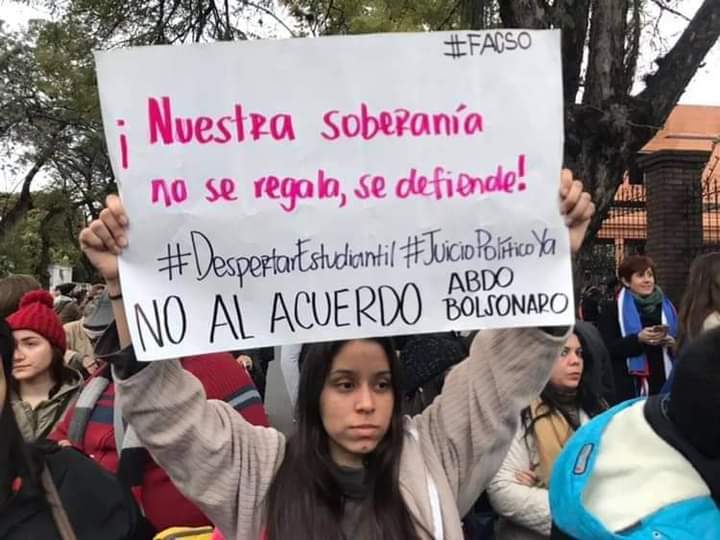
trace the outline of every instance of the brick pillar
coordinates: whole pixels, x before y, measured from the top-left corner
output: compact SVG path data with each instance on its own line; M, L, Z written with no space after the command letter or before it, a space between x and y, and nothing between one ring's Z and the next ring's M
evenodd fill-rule
M686 283L690 264L696 255L701 253L703 244L703 217L701 176L711 152L662 150L640 158L637 162L643 171L646 190L647 220L647 234L646 253L655 261L657 268L657 282L675 305L679 306Z

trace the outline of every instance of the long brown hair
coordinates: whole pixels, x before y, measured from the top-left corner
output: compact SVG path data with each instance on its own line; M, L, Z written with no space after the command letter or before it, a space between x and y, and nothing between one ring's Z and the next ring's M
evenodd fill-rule
M601 394L601 389L595 386L598 370L602 369L599 358L594 357L585 332L576 328L574 334L578 339L582 348L583 370L575 395L575 405L591 418L600 414L609 408L607 403ZM541 393L540 398L544 406L541 413L533 418L531 406L527 407L521 411L521 422L525 429L524 434L525 440L534 433L533 428L540 419L559 413L575 431L580 427L574 418L569 415L562 403L561 391L549 380Z
M266 519L268 540L337 540L343 538L342 526L344 495L332 471L334 464L330 454L328 436L323 426L320 409L320 396L335 358L349 340L310 345L303 363L296 408L297 431L288 441L284 459L270 487L266 501ZM372 521L368 526L374 540L411 540L417 538L410 514L399 490L399 466L404 437L401 404L400 366L390 339L372 338L367 340L379 344L386 354L390 368L394 402L390 426L384 438L377 447L364 461L372 505L366 518Z
M51 398L60 391L64 383L72 380L72 370L66 367L63 351L58 347L51 345L51 362L48 368L52 380L54 384L49 391L48 397ZM13 377L11 377L8 384L15 394L21 397L20 388L20 383ZM11 366L13 361L11 356L10 361ZM45 339L43 336L39 336Z
M691 265L686 289L681 304L679 314L679 325L678 348L682 346L696 338L702 331L703 323L707 316L714 312L720 312L720 253L716 252L702 255L696 258Z
M0 512L5 511L3 507L8 501L12 495L12 484L18 478L22 479L24 485L35 490L40 490L40 472L42 467L38 465L38 461L24 441L14 415L10 401L10 392L6 390L4 403L0 403ZM0 319L0 359L6 386L11 385L13 379L11 374L14 348L12 332L4 320Z
M25 293L42 288L41 284L33 276L21 274L16 274L0 279L0 319L4 320L18 309L21 299Z

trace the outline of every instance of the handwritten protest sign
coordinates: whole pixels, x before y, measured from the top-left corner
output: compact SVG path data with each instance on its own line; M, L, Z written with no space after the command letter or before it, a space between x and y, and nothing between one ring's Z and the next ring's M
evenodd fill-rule
M121 49L97 54L98 81L109 151L124 203L130 216L129 248L122 258L120 270L130 327L138 355L144 359L330 339L472 328L570 324L574 320L568 236L558 211L557 195L562 149L562 97L559 32L503 30L497 31L381 35Z

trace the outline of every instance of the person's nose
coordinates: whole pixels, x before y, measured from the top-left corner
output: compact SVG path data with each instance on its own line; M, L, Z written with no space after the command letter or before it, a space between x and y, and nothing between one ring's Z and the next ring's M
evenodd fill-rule
M370 386L365 384L360 386L358 390L356 405L356 411L364 413L372 413L375 409L374 396Z
M580 360L580 358L577 353L573 352L570 352L568 356L568 364L571 366L575 366L579 364Z

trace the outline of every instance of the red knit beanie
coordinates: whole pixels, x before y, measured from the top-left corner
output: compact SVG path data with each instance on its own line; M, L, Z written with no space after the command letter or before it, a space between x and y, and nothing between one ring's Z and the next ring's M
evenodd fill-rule
M28 330L33 331L41 335L49 341L51 345L58 348L64 352L66 348L66 337L61 321L53 309L53 298L46 290L34 290L25 294L21 299L18 310L6 319L8 324L13 331L20 330Z

